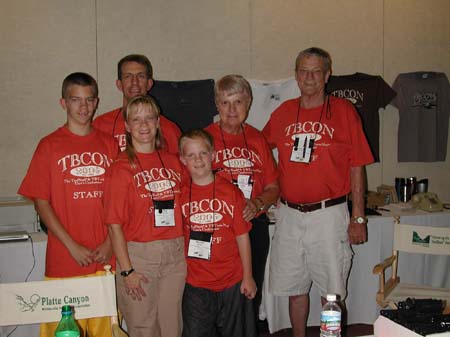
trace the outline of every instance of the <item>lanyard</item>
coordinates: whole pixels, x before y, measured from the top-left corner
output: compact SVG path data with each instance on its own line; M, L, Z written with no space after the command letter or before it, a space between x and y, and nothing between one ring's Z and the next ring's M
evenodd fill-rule
M331 118L331 114L330 97L328 94L325 94L325 97L324 102L321 109L319 120L318 122L320 123L323 115L323 111L325 106L326 106L326 116L329 120ZM301 97L299 97L299 101L297 111L296 122L296 126L298 125L299 121L299 117L301 101ZM316 134L316 130L314 133L314 139L315 139L317 132Z
M249 147L247 141L245 133L245 130L242 124L241 124L240 128L241 128L243 136L245 146L248 153L250 153ZM219 122L219 126L222 140L225 150L228 150L228 148L226 144L225 139L221 125L220 124ZM250 181L249 183L253 184L254 180L254 171L252 167L250 167L251 173L250 177ZM230 173L232 182L236 181L233 176L232 170L230 170Z

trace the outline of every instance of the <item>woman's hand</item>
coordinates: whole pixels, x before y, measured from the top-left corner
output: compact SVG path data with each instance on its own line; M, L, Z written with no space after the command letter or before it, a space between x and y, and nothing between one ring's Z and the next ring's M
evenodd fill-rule
M145 298L146 294L141 286L141 282L145 283L149 282L147 278L143 275L138 272L135 271L127 276L128 277L124 277L124 281L127 295L132 297L133 300L141 301L144 296Z

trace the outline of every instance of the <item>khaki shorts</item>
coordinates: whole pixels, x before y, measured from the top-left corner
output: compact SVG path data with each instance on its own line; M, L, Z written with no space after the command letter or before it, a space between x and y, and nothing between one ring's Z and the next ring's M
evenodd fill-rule
M270 293L279 296L294 296L308 293L312 282L318 287L321 296L326 297L327 293L339 294L344 301L346 295L346 285L351 264L352 252L349 242L347 230L349 222L349 215L346 203L306 213L298 211L280 203L275 212L276 220L275 231L271 247L270 259L269 288Z

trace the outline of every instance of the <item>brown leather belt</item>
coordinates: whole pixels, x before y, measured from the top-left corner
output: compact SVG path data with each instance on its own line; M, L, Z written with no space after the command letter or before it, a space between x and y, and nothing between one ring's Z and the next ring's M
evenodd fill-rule
M313 203L307 204L298 204L292 203L280 197L280 201L289 207L297 210L301 212L311 212L322 208L322 202ZM347 198L345 195L343 196L332 199L327 200L323 202L325 208L337 205L346 202Z

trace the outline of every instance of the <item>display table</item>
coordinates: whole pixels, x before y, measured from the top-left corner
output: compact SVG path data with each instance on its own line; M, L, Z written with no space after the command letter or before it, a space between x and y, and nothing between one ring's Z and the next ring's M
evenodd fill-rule
M395 215L401 215L401 223L450 227L450 211L428 213L421 211L398 212L394 210L390 212L383 212L383 216L370 216L368 224L368 243L353 246L354 254L348 284L348 295L346 302L348 311L347 324L355 324L359 323L372 324L377 319L379 311L375 298L379 282L378 276L371 273L374 266L392 254L393 226ZM445 287L450 288L450 256L425 256L418 254L401 253L398 274L402 282L424 284L436 287ZM288 297L280 297L271 295L268 290L268 282L265 282L263 288L263 297L260 312L260 319L267 319L270 333L291 327L288 310ZM320 326L320 297L317 288L313 285L310 294L310 312L308 320L308 326ZM269 262L266 267L265 280L268 280ZM272 237L276 225L272 225L269 229Z
M348 324L364 323L371 324L377 319L379 310L375 301L376 293L378 289L378 277L372 274L372 267L392 254L393 223L394 219L391 212L375 217L370 217L368 225L368 242L363 245L359 245L352 247L355 253L349 279L347 304L348 312ZM24 282L33 265L33 258L32 247L35 255L35 266L29 278L30 281L42 280L44 276L46 243L47 237L42 233L32 234L33 246L30 241L0 243L0 282ZM425 257L421 255L401 253L400 257L401 261L398 272L402 282L422 283L438 287L450 287L450 258L442 256ZM269 328L271 332L290 327L287 297L276 297L269 294L268 289L268 282L264 282L263 295L260 317L268 320ZM428 213L418 211L414 214L402 215L400 220L404 223L439 226L450 226L450 212ZM317 290L313 285L310 295L310 312L308 325L319 325L320 307L320 297ZM11 337L33 337L39 335L39 325L24 325L17 328ZM0 327L0 337L6 337L13 327ZM270 226L270 232L273 236L274 226ZM266 281L268 278L268 263L266 269Z
M45 257L47 241L47 235L44 233L35 233L31 234L32 240L15 242L4 242L0 243L0 283L24 282L31 271L28 281L40 281L44 279L45 265ZM11 337L39 337L39 324L33 324L31 325L20 325L11 335ZM7 326L5 327L0 327L0 337L6 337L16 326Z

